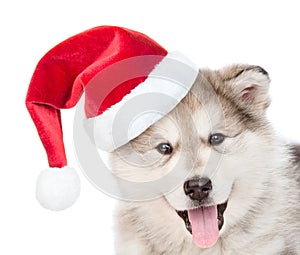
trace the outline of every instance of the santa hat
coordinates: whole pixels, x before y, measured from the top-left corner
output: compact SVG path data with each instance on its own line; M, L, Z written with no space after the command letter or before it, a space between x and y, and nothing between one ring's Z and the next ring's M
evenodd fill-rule
M195 80L198 72L196 66L181 54L177 52L169 53L152 39L141 33L120 27L103 26L91 29L67 39L48 52L39 62L31 79L26 99L26 105L47 153L50 168L42 172L38 178L36 196L41 205L52 210L61 210L73 205L80 192L80 182L77 174L72 168L68 167L63 140L60 110L74 107L85 91L85 113L88 121L93 122L96 144L103 150L112 151L136 137L174 108L189 91ZM144 93L161 93L176 99L171 102L152 102L152 104L160 104L159 112L144 116L133 124L127 136L113 137L112 127L114 119L122 107L133 98ZM122 129L122 125L116 128Z

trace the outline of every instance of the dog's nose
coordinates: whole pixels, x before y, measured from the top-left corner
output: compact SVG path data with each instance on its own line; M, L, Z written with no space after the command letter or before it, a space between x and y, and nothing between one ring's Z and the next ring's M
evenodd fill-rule
M212 189L212 184L210 179L206 178L194 178L189 180L184 183L184 191L186 195L187 195L193 200L201 201L207 197L208 197L209 193Z

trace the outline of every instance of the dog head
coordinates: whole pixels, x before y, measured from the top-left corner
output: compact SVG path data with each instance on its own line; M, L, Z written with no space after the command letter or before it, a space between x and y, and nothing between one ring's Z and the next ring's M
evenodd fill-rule
M219 236L219 230L225 231L227 226L233 225L241 219L253 205L254 199L262 195L269 169L278 163L274 161L274 150L276 141L272 130L265 116L266 110L270 103L268 92L270 79L267 72L259 66L241 65L233 65L217 71L205 70L200 70L199 75L190 92L175 109L136 138L129 143L115 151L112 158L112 168L115 174L124 179L135 182L154 182L163 178L173 185L167 192L162 192L162 200L184 220L187 230L193 234L193 238L196 244L202 247L209 247L215 244ZM161 181L156 188L160 190Z

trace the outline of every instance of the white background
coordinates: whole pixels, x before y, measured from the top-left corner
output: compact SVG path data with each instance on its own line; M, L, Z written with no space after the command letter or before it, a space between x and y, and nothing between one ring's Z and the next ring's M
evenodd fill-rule
M154 39L170 51L179 49L201 67L219 68L226 64L241 62L260 65L268 71L272 79L271 93L273 100L269 115L276 128L286 139L300 141L300 118L299 114L300 100L299 62L300 56L300 13L299 1L263 1L259 0L245 1L213 1L190 0L182 1L169 0L133 1L100 0L96 1L58 0L46 1L1 1L0 8L0 54L1 90L0 97L1 125L0 142L1 146L0 195L0 254L41 254L45 255L52 254L60 255L64 254L113 254L112 210L114 205L114 200L104 195L94 188L78 170L82 183L82 192L79 201L71 208L62 212L52 212L41 208L35 199L35 181L39 172L47 166L46 156L24 103L27 87L36 64L43 54L59 42L81 31L100 25L119 25L143 32ZM78 168L72 142L72 126L74 109L63 111L63 127L69 165Z

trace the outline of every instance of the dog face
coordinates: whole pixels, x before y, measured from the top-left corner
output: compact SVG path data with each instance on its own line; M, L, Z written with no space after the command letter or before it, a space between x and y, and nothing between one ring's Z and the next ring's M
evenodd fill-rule
M253 207L255 198L260 197L267 181L268 171L275 163L274 158L275 152L270 148L275 148L272 130L269 126L265 116L265 111L270 102L268 94L269 80L268 73L259 66L235 65L217 71L201 70L197 79L190 92L175 109L132 141L114 152L112 159L112 168L115 174L124 179L135 182L152 182L168 176L176 176L171 189L161 194L162 208L176 212L182 218L187 230L193 235L194 242L201 247L212 247L228 226L233 226Z

